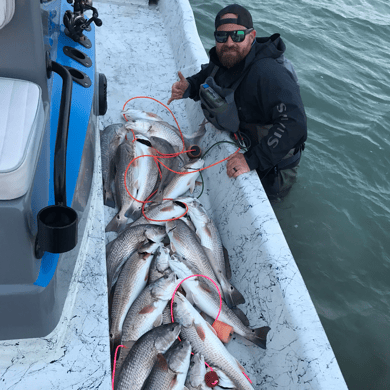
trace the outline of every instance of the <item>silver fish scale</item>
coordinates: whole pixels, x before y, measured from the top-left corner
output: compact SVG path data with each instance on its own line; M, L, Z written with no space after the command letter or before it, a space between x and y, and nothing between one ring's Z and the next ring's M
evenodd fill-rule
M111 183L114 178L114 167L115 161L114 157L116 153L118 147L122 142L126 134L127 130L122 123L108 125L104 130L100 132L101 153L102 159L102 174L104 187L105 191L111 193Z
M184 213L185 209L182 207L169 200L165 200L162 204L146 208L145 209L145 214L147 217L157 221L151 221L147 220L144 216L142 216L131 224L131 226L136 226L140 224L147 224L149 223L163 225L165 226L165 222L155 222L161 220L165 220L178 217Z
M158 360L154 366L150 375L145 384L143 390L170 390L174 388L178 390L182 390L178 386L178 382L184 382L188 370L189 362L189 356L191 349L189 342L185 342L183 343L171 348L164 356L170 370L167 370ZM177 387L174 387L175 383Z
M127 141L121 144L118 149L117 164L116 162L117 172L115 178L116 197L118 206L119 212L125 213L130 206L133 202L133 199L127 193L125 184L124 179L127 167L134 157L134 148L133 143ZM133 187L134 178L133 171L130 167L127 171L126 181L127 189L134 197L135 191Z
M139 174L137 179L138 183L138 191L136 197L136 199L140 201L144 201L152 192L156 184L159 173L157 165L152 157L141 157L139 156L148 155L153 155L153 150L149 147L138 142L137 141L135 148L135 157L140 157L138 160L138 170ZM142 207L142 203L136 202L138 201L133 201L130 208L133 212L140 211Z
M135 343L123 364L119 378L115 386L115 390L141 390L145 381L150 373L157 359L157 355L160 353L165 353L173 343L177 337L180 331L180 326L177 324L170 324L155 328L144 335ZM158 348L155 341L159 338L164 338L164 342L160 343Z
M149 267L153 255L146 255L135 252L125 264L119 276L115 290L111 312L111 317L110 334L112 335L112 339L120 338L120 333L121 331L125 313L130 307L144 287L146 286Z
M254 390L247 379L242 379L230 362L225 357L226 349L216 336L215 336L223 348L219 352L216 346L213 346L206 336L205 341L202 341L199 336L194 325L187 328L183 327L181 333L184 340L188 340L191 344L193 351L200 353L205 356L205 360L208 364L218 368L225 372L235 385L237 390Z
M149 225L141 225L126 228L111 244L108 244L110 247L106 262L107 266L108 286L109 290L111 288L116 276L118 276L121 265L131 256L146 239L145 232L151 235L149 236L155 235L157 236L165 234L165 229L163 226L147 224Z
M194 232L181 220L175 220L176 227L173 231L168 233L169 236L177 252L182 256L190 263L200 270L201 273L209 277L216 283L221 292L222 291L212 267L208 258L204 251L202 246L196 237Z

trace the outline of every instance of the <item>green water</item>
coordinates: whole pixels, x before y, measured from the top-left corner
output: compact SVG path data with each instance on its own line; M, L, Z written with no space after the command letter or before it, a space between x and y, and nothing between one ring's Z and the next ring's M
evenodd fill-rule
M287 46L286 55L293 63L301 85L301 93L308 119L308 139L300 167L298 180L291 192L282 202L273 205L274 209L319 315L349 389L390 389L390 242L389 238L390 152L390 2L382 0L337 0L255 1L237 1L251 11L258 36L267 36L279 32ZM214 18L217 12L230 3L220 0L190 0L202 42L207 52L213 45Z

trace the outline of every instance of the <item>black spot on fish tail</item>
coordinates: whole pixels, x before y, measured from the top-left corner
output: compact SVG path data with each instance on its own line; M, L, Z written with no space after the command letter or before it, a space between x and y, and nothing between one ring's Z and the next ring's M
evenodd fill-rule
M237 305L245 303L245 299L241 293L232 285L230 284L228 288L224 290L224 294L225 300L227 304L230 308L237 306Z
M119 213L118 214L114 216L112 220L110 221L105 230L105 232L115 232L119 233L120 232L126 227L127 219L126 217L121 217Z
M252 342L256 345L264 349L266 349L266 338L268 333L270 329L270 327L266 326L254 329L251 330L251 333L245 335L244 337L248 340Z

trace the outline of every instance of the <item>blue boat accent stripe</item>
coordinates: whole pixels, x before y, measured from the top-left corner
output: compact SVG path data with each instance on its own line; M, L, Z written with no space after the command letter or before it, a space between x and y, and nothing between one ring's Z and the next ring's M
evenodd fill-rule
M71 206L77 181L88 124L92 108L95 82L95 26L91 23L91 32L83 32L91 42L92 46L89 50L80 44L75 42L64 34L65 26L61 24L61 32L58 39L56 62L62 65L71 67L86 73L91 80L92 84L89 88L85 88L73 81L72 101L69 125L67 152L66 181L67 205ZM53 85L51 97L50 130L50 168L49 191L49 205L55 204L54 193L53 175L54 167L54 154L62 86L62 78L53 72ZM40 286L45 287L49 284L55 273L58 262L59 255L46 252L41 260L40 271L37 279L34 284ZM87 54L93 60L93 66L88 68L66 56L63 51L63 46L68 46L73 47ZM66 0L62 0L61 9L61 21L66 10L74 10Z

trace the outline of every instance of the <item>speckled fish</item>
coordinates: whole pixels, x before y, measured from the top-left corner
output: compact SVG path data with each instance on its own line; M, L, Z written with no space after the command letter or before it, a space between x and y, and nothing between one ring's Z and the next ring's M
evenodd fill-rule
M209 260L202 247L195 233L180 219L178 220L166 222L166 230L170 240L171 249L173 253L177 253L186 259L194 268L199 270L202 275L205 275L215 281L220 291L222 290L215 275Z
M127 131L123 123L118 123L107 126L104 130L100 132L101 153L103 188L103 192L104 204L113 208L115 207L115 202L111 186L115 176L115 157L118 146L122 143L125 138Z
M199 171L204 165L204 159L198 159L197 160L193 160L184 165L182 169L178 171L182 173L187 172L186 174L176 174L171 181L164 190L163 195L163 199L176 199L181 196L185 194L188 190L193 193L196 184L196 180L199 175Z
M161 245L156 252L151 263L150 268L149 275L149 279L148 283L150 284L162 277L166 274L172 272L169 266L170 252L170 248L162 246Z
M139 201L133 201L128 210L125 216L131 217L133 221L140 217L143 203L141 202L146 200L151 194L157 181L158 175L158 168L153 157L141 157L139 156L153 156L154 152L150 142L147 138L141 135L136 135L137 138L135 142L135 157L139 157L137 161L138 176L135 178L134 187L138 190L135 198Z
M202 317L183 295L177 292L173 303L174 319L181 324L182 328L181 332L181 336L184 340L188 340L191 344L193 352L201 353L207 363L220 369L225 372L234 385L237 390L254 390L250 383L243 373L244 369L236 359L231 355L215 333L214 329Z
M191 346L188 341L184 341L175 346L172 346L164 355L159 357L150 374L144 386L143 390L183 390L185 381L189 367L191 352Z
M165 225L166 220L175 218L179 217L185 213L186 209L184 204L178 200L173 201L171 200L165 200L160 204L147 207L144 210L146 216L152 220L146 219L143 215L131 224L131 226L136 226L140 224L145 224L149 223L161 225Z
M201 244L208 258L216 276L223 290L223 296L227 304L230 308L245 303L245 300L241 293L229 282L226 276L225 260L222 243L218 230L211 218L209 218L203 206L195 199L193 198L187 201L189 215L196 228L196 233L200 239Z
M215 320L218 314L220 305L219 295L214 285L205 278L191 277L181 284L186 292L186 296L189 301L194 303L198 308ZM255 329L251 329L245 326L233 311L222 300L222 307L219 315L218 320L230 325L233 329L233 331L258 346L264 349L266 348L266 336L270 328L267 326ZM170 268L182 279L195 274L199 274L198 270L191 267L189 263L184 259L176 255L172 255L169 260Z
M110 339L112 350L118 345L121 339L122 331L122 326L126 316L131 306L147 284L150 267L154 253L160 245L159 243L149 243L134 253L130 257L125 263L120 272L115 289L111 311L110 332Z
M142 110L130 109L125 109L127 110L122 110L122 114L124 114L127 120L131 121L136 120L159 121L163 121L163 119L156 114L155 114L151 112L147 112Z
M109 292L119 276L120 270L124 263L141 245L145 244L149 241L156 242L161 242L166 235L165 228L162 226L147 224L149 225L140 225L133 227L128 227L121 233L120 233L116 239L107 244L106 249L107 279L108 277L108 290Z
M135 343L123 364L118 379L115 384L115 390L141 390L145 382L158 358L157 356L166 352L174 342L180 333L181 327L178 323L173 323L171 324L163 325L153 329L145 334Z
M108 224L105 230L107 232L114 231L119 233L121 231L125 228L127 221L127 214L130 207L134 201L128 193L128 192L135 197L137 196L137 191L135 187L135 174L136 176L135 166L138 162L138 160L135 161L133 165L128 168L128 166L135 156L135 148L133 142L126 140L118 147L116 158L116 173L115 178L116 200L118 208L118 212ZM126 186L125 183L125 173L126 175Z

